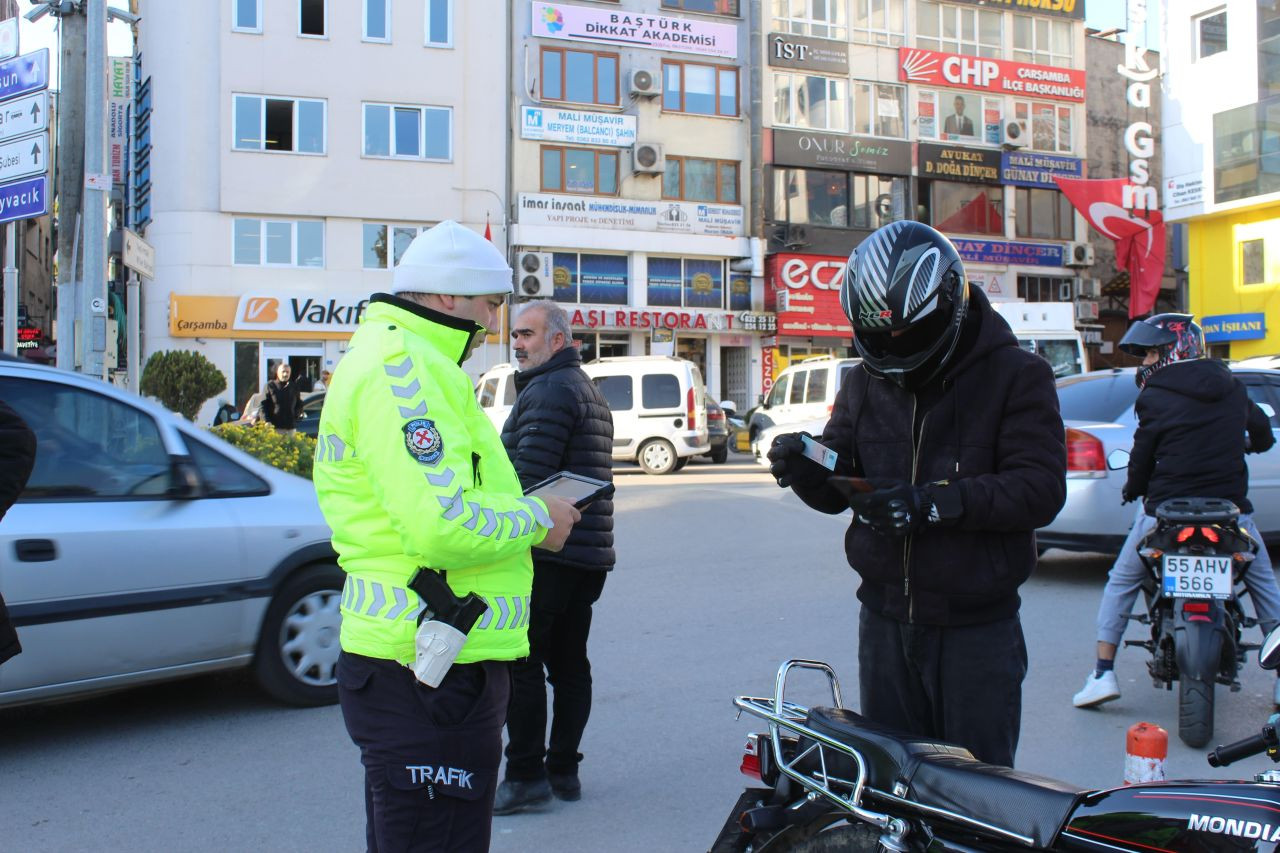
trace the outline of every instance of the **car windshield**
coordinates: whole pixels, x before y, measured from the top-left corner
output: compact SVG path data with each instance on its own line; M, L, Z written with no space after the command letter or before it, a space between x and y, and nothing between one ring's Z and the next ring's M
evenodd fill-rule
M1057 383L1061 414L1064 419L1100 422L1115 422L1133 405L1139 392L1130 371L1099 374L1086 374L1060 379Z

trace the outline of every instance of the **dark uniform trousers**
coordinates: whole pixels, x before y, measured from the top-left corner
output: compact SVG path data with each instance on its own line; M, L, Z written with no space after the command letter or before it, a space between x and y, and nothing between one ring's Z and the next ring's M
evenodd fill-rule
M589 717L592 700L592 679L587 647L593 604L599 599L608 572L535 563L529 629L530 657L512 664L513 686L508 717L507 778L516 781L534 781L548 774L575 775L581 758L578 749ZM551 732L547 740L547 680L553 685Z
M501 754L501 734L510 694L510 664L496 661L452 665L438 689L419 683L410 669L396 662L343 652L339 658L337 673L340 703L348 733L360 750L365 773L366 833L369 853L427 852L464 853L489 850L493 803Z
M1020 731L1021 688L1027 669L1027 650L1018 616L985 624L951 627L908 624L881 616L862 606L859 627L860 698L862 714L869 719L908 733L964 746L983 762L1012 767Z

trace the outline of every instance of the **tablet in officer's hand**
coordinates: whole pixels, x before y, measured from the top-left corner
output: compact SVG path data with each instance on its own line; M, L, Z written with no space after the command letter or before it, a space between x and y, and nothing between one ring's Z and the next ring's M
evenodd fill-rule
M615 489L612 483L565 471L561 471L525 490L525 495L539 498L556 497L569 501L580 510L596 499L612 496Z

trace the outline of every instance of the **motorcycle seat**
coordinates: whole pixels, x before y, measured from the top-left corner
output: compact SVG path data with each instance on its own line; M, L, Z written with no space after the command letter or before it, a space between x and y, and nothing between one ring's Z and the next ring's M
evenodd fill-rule
M1191 497L1169 499L1160 503L1156 509L1156 519L1168 524L1186 524L1229 523L1237 521L1240 513L1238 506L1228 499Z
M816 706L809 711L808 724L813 730L856 749L865 759L868 787L933 808L943 810L1034 839L1036 846L1049 846L1084 792L1057 780L978 761L969 750L954 744L925 740L872 722L851 710ZM857 774L853 761L842 756L834 765L828 750L828 768L832 774L852 781ZM907 792L901 793L900 782Z

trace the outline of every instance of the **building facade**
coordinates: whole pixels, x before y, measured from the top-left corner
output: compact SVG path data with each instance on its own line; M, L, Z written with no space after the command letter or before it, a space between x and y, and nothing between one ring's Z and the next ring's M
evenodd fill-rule
M1163 92L1163 201L1167 220L1187 223L1188 308L1200 318L1213 354L1233 359L1280 352L1280 329L1267 319L1267 306L1280 290L1280 128L1270 116L1280 107L1280 10L1275 4L1230 0L1211 2L1164 3L1165 70Z
M448 217L481 232L489 225L496 245L506 247L505 50L505 5L499 0L288 0L241 0L187 4L143 0L137 38L143 113L150 130L139 139L135 160L145 182L133 205L133 222L155 248L156 278L143 286L143 360L155 351L178 348L200 351L225 373L230 386L224 397L239 407L263 385L276 362L289 361L296 375L315 378L339 361L370 294L389 289L393 264L417 232ZM477 373L502 353L496 337L467 367ZM208 418L219 403L206 404Z

